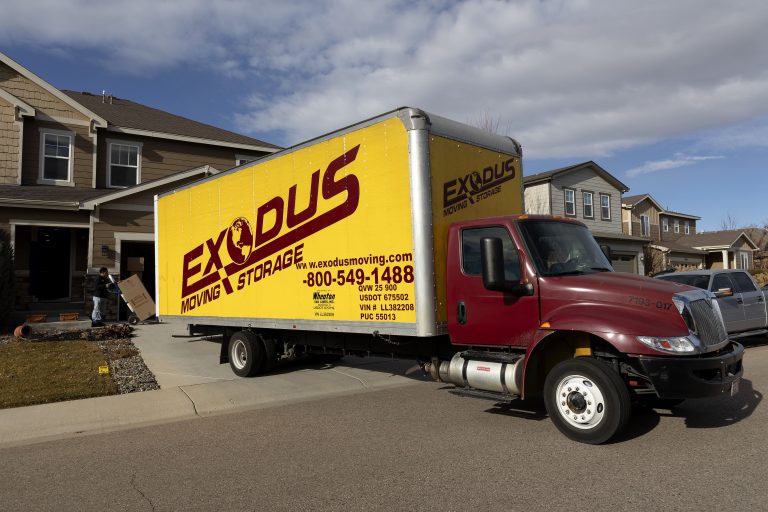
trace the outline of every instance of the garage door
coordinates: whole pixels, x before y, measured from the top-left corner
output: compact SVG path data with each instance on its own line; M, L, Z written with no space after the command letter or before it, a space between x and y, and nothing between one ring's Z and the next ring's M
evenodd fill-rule
M615 271L620 272L637 273L636 257L635 255L631 255L611 254L611 262L613 266Z

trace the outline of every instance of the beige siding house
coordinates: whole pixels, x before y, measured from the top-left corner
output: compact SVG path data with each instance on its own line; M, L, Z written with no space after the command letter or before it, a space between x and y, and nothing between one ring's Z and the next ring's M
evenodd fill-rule
M608 245L611 249L613 267L618 271L644 274L644 248L649 242L649 238L625 234L622 228L621 196L628 190L627 186L594 162L591 161L524 177L525 212L531 214L546 214L572 218L586 224L600 244Z
M6 55L0 52L0 228L9 232L15 253L17 296L16 306L20 311L54 309L58 306L89 311L87 278L104 265L117 277L140 274L149 292L154 294L153 198L155 194L278 151L277 146L123 99L105 95L59 90Z
M681 242L682 237L696 233L696 227L700 217L693 215L671 211L664 208L649 194L626 196L622 199L622 222L624 233L649 237L652 241L646 254L647 270L650 274L673 268L677 270L686 270L705 267L706 252Z

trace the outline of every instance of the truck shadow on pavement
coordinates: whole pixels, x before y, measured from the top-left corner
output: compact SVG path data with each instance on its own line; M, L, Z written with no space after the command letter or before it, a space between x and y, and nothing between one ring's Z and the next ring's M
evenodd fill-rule
M763 394L753 388L751 381L744 379L740 382L740 391L733 397L690 399L672 408L652 408L636 405L626 431L616 438L613 442L627 441L651 432L660 423L661 419L667 417L683 419L687 428L694 429L704 429L725 427L739 422L752 415L763 398Z
M663 409L664 415L684 418L687 428L717 428L734 424L752 415L763 398L763 394L753 388L752 381L745 379L741 379L739 392L733 397L720 397L712 399L689 399L671 410L667 415Z
M742 379L739 392L733 397L724 397L687 400L679 405L670 409L664 408L655 408L634 404L631 418L627 429L607 444L621 443L640 437L654 430L664 417L683 418L687 428L698 429L726 427L750 417L763 399L763 394L754 389L751 380ZM548 418L543 401L525 401L517 400L510 403L498 403L484 412L496 414L531 420L540 421ZM449 390L446 386L441 390Z

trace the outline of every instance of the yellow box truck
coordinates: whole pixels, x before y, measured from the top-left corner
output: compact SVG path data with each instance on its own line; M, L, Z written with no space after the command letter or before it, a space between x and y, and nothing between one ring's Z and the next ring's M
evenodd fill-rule
M621 431L629 417L632 400L656 403L738 392L743 348L728 339L716 301L707 292L648 278L613 272L609 260L584 225L571 219L523 215L521 148L516 141L415 109L404 107L304 143L155 198L157 315L161 320L175 320L224 334L220 362L229 362L236 375L249 376L270 370L278 361L306 353L345 354L381 354L416 358L434 379L455 384L454 393L502 402L542 395L551 419L565 435L580 442L602 443Z

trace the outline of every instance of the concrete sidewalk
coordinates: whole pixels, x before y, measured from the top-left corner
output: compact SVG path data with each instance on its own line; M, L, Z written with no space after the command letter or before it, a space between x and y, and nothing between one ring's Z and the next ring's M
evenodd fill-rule
M0 447L23 444L84 434L96 433L207 416L240 410L253 409L414 384L422 379L418 372L406 377L404 372L415 365L413 361L348 357L334 364L292 364L267 375L246 379L235 376L227 364L218 364L220 344L200 337L187 337L185 326L178 324L144 324L136 327L134 342L141 352L146 364L155 375L162 389L153 391L0 410Z

